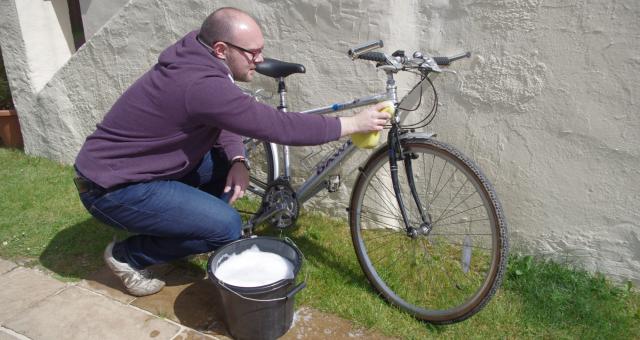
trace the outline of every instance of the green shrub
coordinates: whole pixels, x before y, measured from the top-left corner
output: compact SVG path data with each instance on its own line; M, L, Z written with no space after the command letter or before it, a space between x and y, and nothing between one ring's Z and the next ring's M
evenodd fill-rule
M4 65L4 61L2 55L2 51L0 48L0 109L2 110L9 109L13 109L14 107L9 85Z

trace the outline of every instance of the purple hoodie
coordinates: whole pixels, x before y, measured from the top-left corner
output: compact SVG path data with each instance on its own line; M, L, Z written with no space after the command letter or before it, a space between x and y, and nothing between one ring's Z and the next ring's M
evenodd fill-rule
M212 147L217 144L221 146L229 159L243 154L242 135L289 145L315 145L338 139L341 135L339 118L297 113L283 113L270 106L259 103L244 93L231 81L229 68L220 60L214 57L196 39L197 31L193 31L161 53L157 64L127 89L97 126L96 131L87 138L76 159L76 168L85 176L106 189L121 184L166 179L179 179L192 170Z

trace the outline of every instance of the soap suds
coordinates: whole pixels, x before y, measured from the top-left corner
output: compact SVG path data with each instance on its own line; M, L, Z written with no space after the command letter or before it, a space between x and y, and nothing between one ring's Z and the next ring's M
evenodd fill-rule
M224 283L239 287L255 287L267 285L283 279L294 279L294 266L289 260L275 253L261 251L256 244L239 254L223 255L218 263L218 267L214 273L215 277Z

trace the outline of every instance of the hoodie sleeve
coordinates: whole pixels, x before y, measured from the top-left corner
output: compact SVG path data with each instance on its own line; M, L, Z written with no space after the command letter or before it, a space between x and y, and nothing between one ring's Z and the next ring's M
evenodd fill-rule
M258 102L252 97L244 93L227 77L215 76L210 76L195 81L186 89L185 100L185 106L191 119L203 124L213 126L239 135L251 137L287 145L316 145L339 139L341 126L338 117L306 114L291 112L284 113L270 106Z
M223 149L228 160L230 161L234 158L240 156L245 157L245 152L243 142L243 137L241 136L226 130L221 130L221 131L216 142L216 147L219 147Z

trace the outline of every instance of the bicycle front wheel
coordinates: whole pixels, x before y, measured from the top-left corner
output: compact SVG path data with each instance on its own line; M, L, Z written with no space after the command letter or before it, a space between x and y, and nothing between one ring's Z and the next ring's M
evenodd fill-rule
M253 194L261 198L263 197L268 184L274 180L276 175L275 164L276 160L270 143L250 138L245 138L244 141L246 156L249 160L251 165L250 176L250 183L247 190Z
M405 161L398 160L399 191L406 210L410 229L405 226L392 183L388 154L389 146L379 149L369 160L356 181L351 199L349 214L352 239L358 260L369 281L384 298L417 318L437 324L446 324L465 320L483 308L499 287L505 270L508 247L506 225L502 210L492 186L477 166L453 147L428 138L413 138L402 141L404 157L410 159L410 168Z

